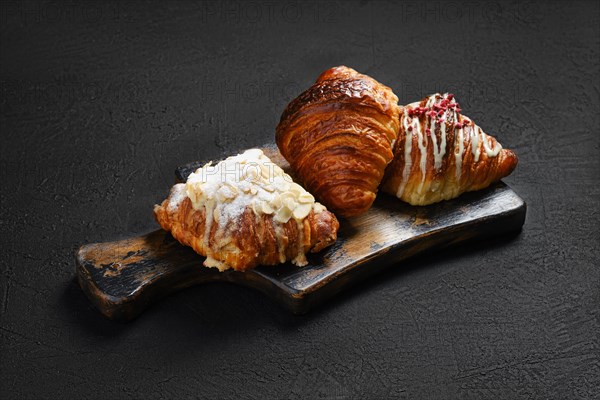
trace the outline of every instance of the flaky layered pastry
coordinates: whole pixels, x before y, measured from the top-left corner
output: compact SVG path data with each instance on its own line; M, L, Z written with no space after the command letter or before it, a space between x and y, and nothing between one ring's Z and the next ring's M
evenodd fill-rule
M426 205L454 198L465 192L482 189L510 174L517 165L517 157L511 150L503 149L496 139L488 135L470 119L460 113L460 108L453 95L437 93L404 107L400 117L400 133L394 147L395 158L388 166L382 184L382 190L412 205Z
M205 266L217 268L222 271L231 268L242 271L261 265L273 265L290 261L296 265L302 266L308 264L305 255L308 251L317 252L335 242L339 225L336 217L323 206L315 201L313 196L296 183L257 148L234 157L230 157L214 166L210 163L191 174L186 183L174 185L168 198L154 208L155 218L164 230L170 231L174 238L206 257Z
M399 112L398 99L390 88L350 68L341 66L325 71L312 86L289 104L285 110L276 131L276 141L281 153L289 162L295 174L307 189L336 214L346 217L358 215L367 211L373 202L386 167L393 157L392 147L399 130Z

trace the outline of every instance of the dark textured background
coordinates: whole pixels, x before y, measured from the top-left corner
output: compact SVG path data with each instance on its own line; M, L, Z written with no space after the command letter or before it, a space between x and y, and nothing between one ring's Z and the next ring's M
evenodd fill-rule
M297 2L160 3L1 2L1 154L0 396L6 398L270 398L600 399L599 139L600 11L596 2L404 2ZM192 288L161 302L129 325L107 321L95 311L74 282L73 250L82 243L111 240L154 230L151 206L167 194L176 165L198 159L209 159L272 140L279 115L289 100L310 84L323 69L340 64L349 65L393 87L403 103L439 90L455 91L465 113L519 154L521 164L506 181L529 205L525 227L519 236L463 246L400 264L306 316L293 316L252 290L220 284Z

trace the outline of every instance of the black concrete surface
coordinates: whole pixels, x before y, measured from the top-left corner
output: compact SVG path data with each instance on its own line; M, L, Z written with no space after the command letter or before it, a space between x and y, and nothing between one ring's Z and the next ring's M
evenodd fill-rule
M600 12L598 3L589 1L516 2L295 2L289 0L234 2L0 2L0 46L1 100L0 139L0 236L0 397L4 399L239 398L262 399L598 399L600 395L600 244L599 211L600 187ZM306 316L294 316L252 290L221 284L192 288L164 300L130 324L114 323L97 313L74 282L73 250L80 244L137 235L156 229L150 209L168 193L176 166L193 160L214 158L273 140L275 126L285 105L329 66L349 65L393 87L404 104L435 91L454 91L467 115L519 155L519 168L505 181L528 202L528 218L520 234L430 254L396 266Z

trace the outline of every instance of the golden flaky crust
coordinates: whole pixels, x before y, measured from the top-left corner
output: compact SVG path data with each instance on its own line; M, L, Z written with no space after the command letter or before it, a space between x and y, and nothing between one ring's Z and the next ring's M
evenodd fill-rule
M335 216L326 210L317 214L312 211L300 223L292 218L285 224L274 223L271 215L256 216L250 207L246 207L239 219L220 228L218 223L207 223L205 210L193 209L191 200L186 197L174 206L171 201L175 187L168 198L154 208L155 218L162 228L170 232L174 238L184 245L189 246L202 256L210 256L212 264L204 263L209 266L218 266L221 270L229 268L242 271L261 265L274 265L287 261L294 261L299 265L304 264L304 254L309 251L318 252L336 241L339 224ZM207 225L211 226L209 236L205 236Z
M503 149L495 138L487 135L472 121L460 113L460 108L451 95L436 94L425 98L420 102L411 104L402 109L399 137L394 147L394 160L389 164L381 187L382 191L391 194L412 205L426 205L454 198L465 192L482 189L510 174L516 166L518 161L517 156L511 150ZM443 125L438 119L433 122L434 113L443 116ZM425 176L421 173L424 164ZM421 148L426 149L424 157ZM436 100L432 102L432 96L436 96Z
M276 131L276 141L281 153L289 162L296 176L317 199L338 215L346 217L362 214L368 210L374 200L386 167L393 157L392 144L396 140L399 127L399 112L398 99L389 87L381 84L372 78L347 67L342 66L326 70L312 86L289 104L282 115Z

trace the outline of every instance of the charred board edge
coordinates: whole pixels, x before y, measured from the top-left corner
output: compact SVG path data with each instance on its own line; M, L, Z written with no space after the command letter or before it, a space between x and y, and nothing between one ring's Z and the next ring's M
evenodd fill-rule
M230 271L219 273L212 269L199 267L202 257L194 255L170 271L158 273L152 278L141 283L137 289L127 295L114 296L100 289L88 269L97 267L89 264L88 251L96 245L92 244L81 246L76 254L76 273L79 284L86 295L98 310L108 318L118 320L130 320L137 316L153 303L181 289L207 282L227 282L248 287L259 291L296 314L303 314L337 294L382 271L391 265L415 256L427 250L439 249L463 242L507 233L521 229L526 215L526 205L522 200L515 207L500 213L435 230L409 239L388 247L383 251L357 261L338 273L325 278L317 285L313 285L304 290L296 290L263 274L257 269L245 273ZM144 236L171 234L159 230Z
M133 319L143 312L147 307L161 299L183 289L204 283L217 282L225 282L248 287L259 291L275 300L285 304L290 295L294 295L294 290L254 270L246 272L229 271L219 272L215 269L202 267L203 257L194 253L186 259L166 259L154 260L158 263L170 265L174 268L161 268L157 271L149 270L139 270L140 275L150 275L149 279L142 280L133 290L119 295L113 294L105 287L101 289L99 283L107 283L111 278L94 276L93 271L98 270L102 267L92 261L91 253L99 246L113 249L115 259L123 260L123 254L118 254L120 241L97 244L89 244L79 247L75 254L76 277L80 287L91 302L102 314L110 319L126 321ZM139 237L144 238L156 235L171 236L167 231L158 230ZM181 245L177 244L184 251L188 249ZM137 265L135 269L142 269Z
M522 199L520 204L514 208L498 214L432 231L388 247L385 251L357 261L355 266L347 268L325 280L317 287L312 287L302 292L300 296L289 296L285 305L293 314L304 314L344 290L348 289L364 280L381 272L393 264L418 256L427 250L442 249L454 245L520 231L525 222L527 206Z

